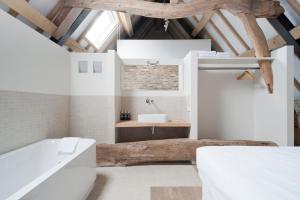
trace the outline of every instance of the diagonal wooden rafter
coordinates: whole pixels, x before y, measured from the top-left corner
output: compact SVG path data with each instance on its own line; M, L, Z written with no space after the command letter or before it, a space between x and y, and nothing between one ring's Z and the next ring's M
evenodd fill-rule
M180 24L178 20L170 20L171 22L169 23L175 26L175 30L181 34L182 35L181 39L192 39L192 38L182 25Z
M65 44L65 43L77 29L80 25L83 22L90 12L90 10L88 9L83 9L76 18L75 20L72 20L72 22L70 26L65 30L67 31L63 33L63 36L59 37L59 41L58 39L57 44L61 45L61 46ZM58 29L59 31L59 26Z
M213 28L220 36L231 50L235 55L238 55L238 53L236 49L235 49L231 43L222 32L212 20L210 20L209 23Z
M191 34L192 34L193 37L196 37L207 24L210 20L214 14L214 12L209 12L205 13L201 19L197 24Z
M122 12L118 12L117 14L120 22L121 22L122 25L125 31L129 37L132 37L134 33L133 30L133 28L130 14Z
M53 22L56 18L63 8L63 5L61 1L58 1L57 3L52 10L48 13L47 18L51 20Z
M167 32L171 35L172 39L185 39L185 37L181 31L178 31L178 29L176 25L174 24L173 20L169 23Z
M299 81L295 78L294 79L294 85L298 92L300 92L300 85Z
M219 17L220 17L223 22L229 29L232 33L244 47L245 49L249 50L250 48L249 46L244 40L241 36L231 24L224 15L221 11L218 11L216 12Z
M51 35L56 31L57 27L57 26L50 21L38 11L32 7L29 3L24 0L1 0L5 5L14 10L24 17L29 21L38 27L43 29L46 32Z
M214 37L214 36L209 33L205 27L204 27L200 33L198 34L201 34L202 38L210 39L212 43L212 45L216 51L223 52L224 52L224 50L217 41ZM197 22L199 22L198 18L194 16L193 19Z
M134 34L134 38L137 39L144 39L146 35L151 29L152 26L154 26L155 22L154 23L155 20L151 18L141 19L142 23L141 26L137 28L137 29Z
M277 49L281 47L282 47L288 43L279 35L276 36L272 38L267 41L269 50L270 51ZM293 37L296 40L300 39L300 26L298 26L296 27L290 31L290 33ZM245 53L240 54L241 57L251 57L255 56L255 50L253 49L249 50L244 52Z
M65 7L62 3L62 6L58 13L57 12L57 16L51 21L57 26L59 26L67 16L72 9L73 8L67 7Z
M285 41L286 41L288 45L290 45L294 46L294 50L296 55L299 57L300 57L300 43L296 41L289 31L293 28L295 28L295 27L288 19L283 13L282 15L277 18L268 19L269 22L278 33L278 34L282 36Z
M24 0L0 0L2 2L11 9L15 10L17 12L33 24L41 29L50 35L54 34L58 27L52 22L29 4L29 3ZM71 49L75 51L80 51L78 50L82 49L78 43L74 40L69 39L66 43L67 46Z
M217 51L224 52L224 50L219 44L213 36L204 28L202 31L202 33L208 36L209 38L210 40L211 38L212 43Z
M79 8L72 8L65 18L64 19L60 24L52 36L58 39L65 35L72 25L77 18L79 16L83 9Z
M18 16L20 14L17 12L13 9L9 9L8 13L14 17ZM31 0L26 0L28 2Z
M291 7L296 11L299 16L300 14L300 5L298 1L296 0L287 0Z
M65 6L83 8L107 10L111 10L121 12L127 12L134 15L138 15L147 17L172 19L189 17L199 15L200 13L223 9L229 10L231 12L236 14L243 13L252 13L256 17L270 17L277 16L285 11L280 5L279 1L269 0L209 0L211 1L203 0L196 0L188 2L180 2L177 4L162 3L139 0L61 0L64 2Z
M69 47L72 51L79 52L87 52L87 50L82 48L76 40L70 39L66 41L65 45Z
M52 22L54 22L59 14L62 10L63 9L63 5L61 1L58 1L52 10L47 14L46 18L47 18ZM44 31L38 27L37 26L36 31L37 31L41 33L42 32Z

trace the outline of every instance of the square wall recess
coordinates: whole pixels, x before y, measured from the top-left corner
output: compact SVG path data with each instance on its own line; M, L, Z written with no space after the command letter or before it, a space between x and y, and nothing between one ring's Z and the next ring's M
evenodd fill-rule
M93 73L102 73L102 62L98 61L94 61L93 64Z
M88 61L79 61L78 64L78 72L81 73L88 73Z

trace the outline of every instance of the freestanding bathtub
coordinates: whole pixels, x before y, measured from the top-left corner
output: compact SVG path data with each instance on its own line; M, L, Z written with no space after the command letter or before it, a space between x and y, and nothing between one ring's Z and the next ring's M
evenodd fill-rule
M58 154L58 149L59 139L47 139L14 151L4 154L0 156L0 200L16 200L20 199L25 200L82 200L86 198L93 187L96 176L96 148L95 141L91 139L79 139L77 147L75 151L72 155L62 154Z

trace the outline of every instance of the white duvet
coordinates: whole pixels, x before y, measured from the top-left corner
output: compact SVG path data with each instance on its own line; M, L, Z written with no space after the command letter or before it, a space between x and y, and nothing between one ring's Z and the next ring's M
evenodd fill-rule
M203 200L300 200L300 148L294 147L203 147L197 149L197 167L199 171L199 175L202 180L203 188Z

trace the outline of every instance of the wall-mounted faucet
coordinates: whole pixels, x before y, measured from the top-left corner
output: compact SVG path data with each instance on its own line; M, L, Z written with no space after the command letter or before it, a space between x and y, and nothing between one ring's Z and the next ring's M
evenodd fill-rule
M146 102L148 105L154 104L154 100L149 98L150 97L147 97Z

